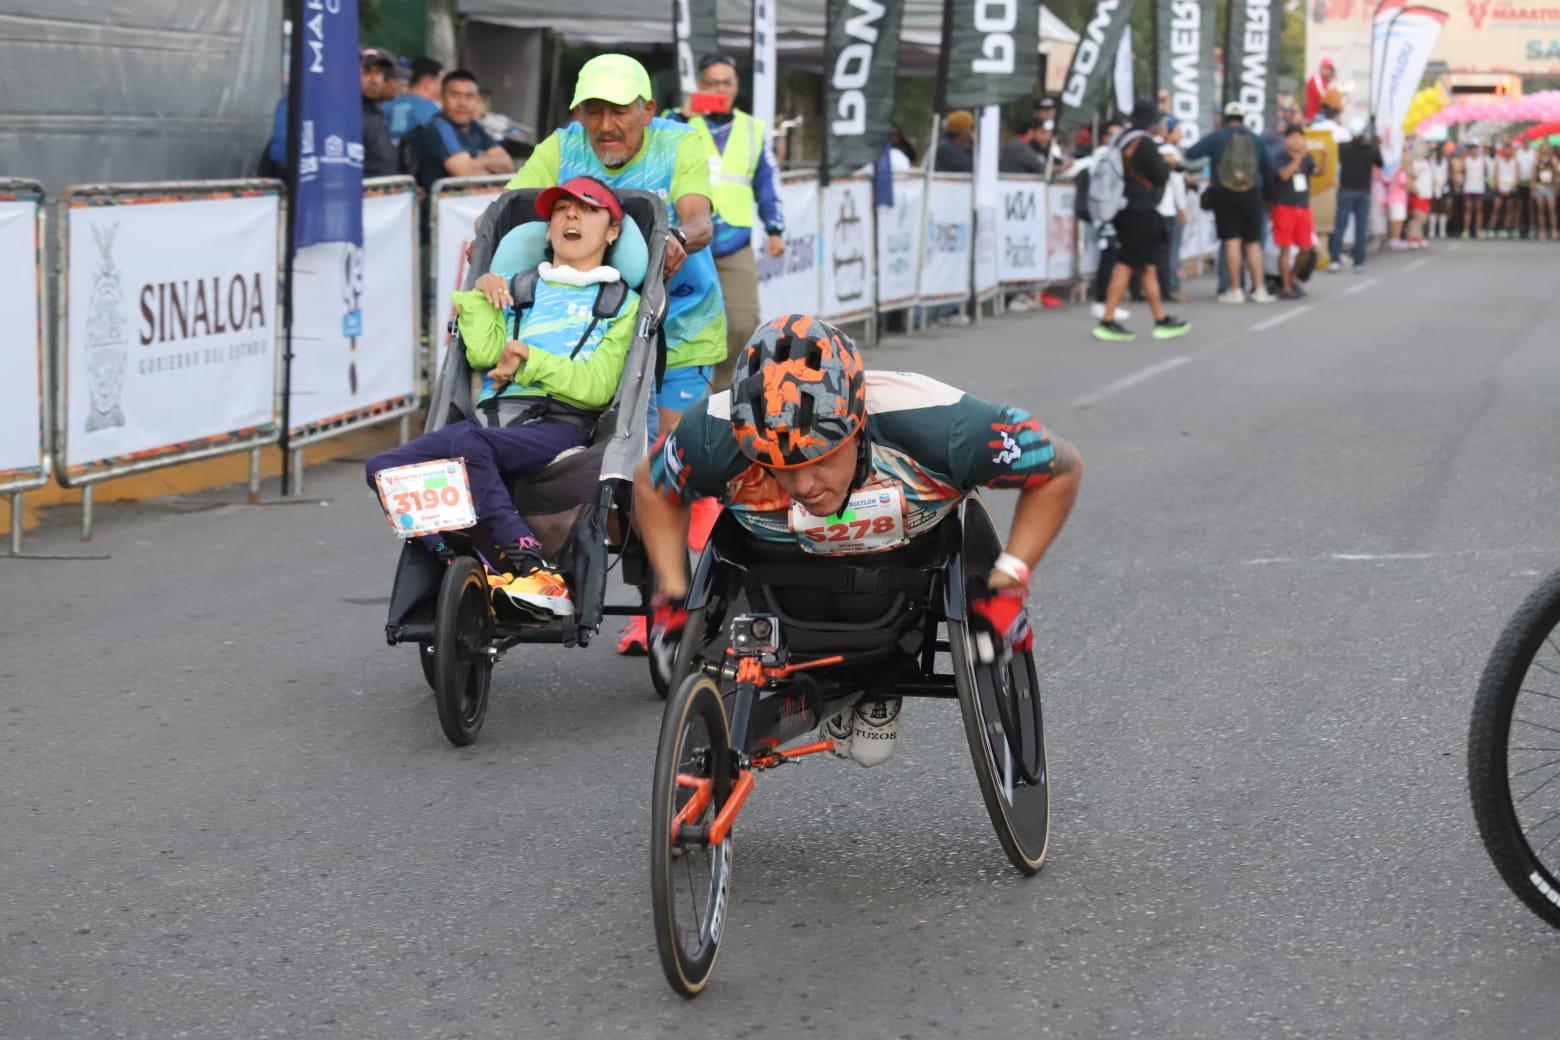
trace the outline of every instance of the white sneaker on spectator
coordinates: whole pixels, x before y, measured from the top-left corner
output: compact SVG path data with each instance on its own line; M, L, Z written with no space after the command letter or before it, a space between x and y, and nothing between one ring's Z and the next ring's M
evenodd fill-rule
M1216 296L1217 303L1226 304L1242 304L1246 302L1246 295L1242 289L1238 288L1232 288Z
M1114 320L1121 322L1130 320L1131 314L1130 310L1123 306L1118 305L1115 311ZM1104 304L1098 302L1091 304L1091 315L1097 319L1103 319L1104 315Z
M1335 260L1330 263L1326 269L1329 274L1338 274L1342 272L1344 266L1339 262Z
M1276 298L1264 287L1255 290L1249 297L1251 301L1260 304L1274 302Z

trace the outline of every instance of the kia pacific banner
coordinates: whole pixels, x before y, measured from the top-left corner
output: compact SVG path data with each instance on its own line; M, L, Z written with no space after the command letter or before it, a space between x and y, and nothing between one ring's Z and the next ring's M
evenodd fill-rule
M1246 110L1245 125L1257 133L1275 125L1277 118L1277 84L1280 41L1283 23L1284 0L1230 0L1226 33L1224 89L1226 101L1239 101Z
M321 242L363 243L361 207L363 160L358 8L357 0L343 0L335 4L309 4L295 40L293 68L297 71L289 108L297 114L292 128L297 189L294 197L295 242L297 249Z
M825 176L831 180L873 163L886 144L892 121L900 29L904 8L903 0L828 0L825 48Z
M943 45L940 58L937 107L939 112L998 104L1033 94L1039 84L1039 5L1031 0L945 0Z
M1378 7L1373 24L1372 47L1372 78L1370 111L1380 138L1385 172L1389 174L1396 170L1401 160L1404 134L1403 123L1448 18L1445 12L1424 6L1412 5L1405 0L1384 0Z
M717 0L673 0L673 16L679 83L684 102L697 91L698 63L703 56L720 51L717 24Z
M1061 95L1057 129L1059 138L1069 136L1073 130L1089 124L1095 114L1102 114L1109 102L1107 87L1112 81L1115 55L1130 21L1134 0L1095 0L1072 58Z
M1220 104L1217 92L1215 49L1218 0L1160 0L1154 6L1154 26L1156 86L1170 94L1169 113L1183 124L1182 147L1188 146L1199 136L1210 132L1217 127Z

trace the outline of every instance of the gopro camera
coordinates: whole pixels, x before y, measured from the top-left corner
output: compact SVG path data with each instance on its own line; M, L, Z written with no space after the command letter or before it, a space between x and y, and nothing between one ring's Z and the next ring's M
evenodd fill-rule
M739 614L732 618L729 628L730 644L738 656L768 656L776 653L779 645L779 623L775 616L767 614Z

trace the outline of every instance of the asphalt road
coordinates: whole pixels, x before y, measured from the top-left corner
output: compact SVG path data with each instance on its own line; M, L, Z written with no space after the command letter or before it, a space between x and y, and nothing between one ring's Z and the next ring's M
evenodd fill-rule
M1560 1017L1560 943L1498 881L1475 836L1462 775L1466 716L1480 667L1504 620L1539 576L1560 564L1560 369L1555 246L1471 243L1372 263L1368 276L1319 276L1305 305L1183 306L1196 328L1184 340L1096 345L1083 312L1018 316L881 347L871 364L925 372L1031 409L1082 448L1087 468L1079 509L1035 581L1055 796L1051 861L1031 880L1009 869L986 820L953 704L912 702L894 761L874 771L823 761L765 776L738 829L733 910L712 988L691 1004L670 994L656 961L648 891L649 782L660 713L642 662L593 649L524 648L501 663L486 731L470 750L447 746L410 648L387 649L380 636L396 547L353 465L310 471L310 505L247 507L240 489L99 511L96 561L0 560L0 1038L699 1036L1000 1037L1546 1037ZM29 550L79 551L69 514L29 541Z

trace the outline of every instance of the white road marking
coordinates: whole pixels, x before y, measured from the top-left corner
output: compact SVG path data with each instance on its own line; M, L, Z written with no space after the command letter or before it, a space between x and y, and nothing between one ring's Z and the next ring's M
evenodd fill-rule
M1088 407L1114 394L1131 388L1192 361L1190 356L1177 356L1147 367L1112 383L1092 393L1081 396L1070 402L1070 407Z
M1429 263L1429 258L1421 258L1408 264L1404 268L1404 272L1410 272L1418 269Z
M1278 564L1320 562L1372 562L1419 561L1437 559L1450 559L1497 555L1527 554L1556 555L1560 551L1553 548L1499 548L1452 551L1440 553L1420 552L1388 553L1343 553L1339 552L1308 556L1257 558L1241 561L1240 566L1262 566Z
M1249 331L1258 332L1266 331L1303 314L1313 309L1314 304L1304 304L1285 311L1276 316L1249 326Z
M1353 295L1367 290L1380 283L1378 278L1370 278L1344 291L1342 295Z

